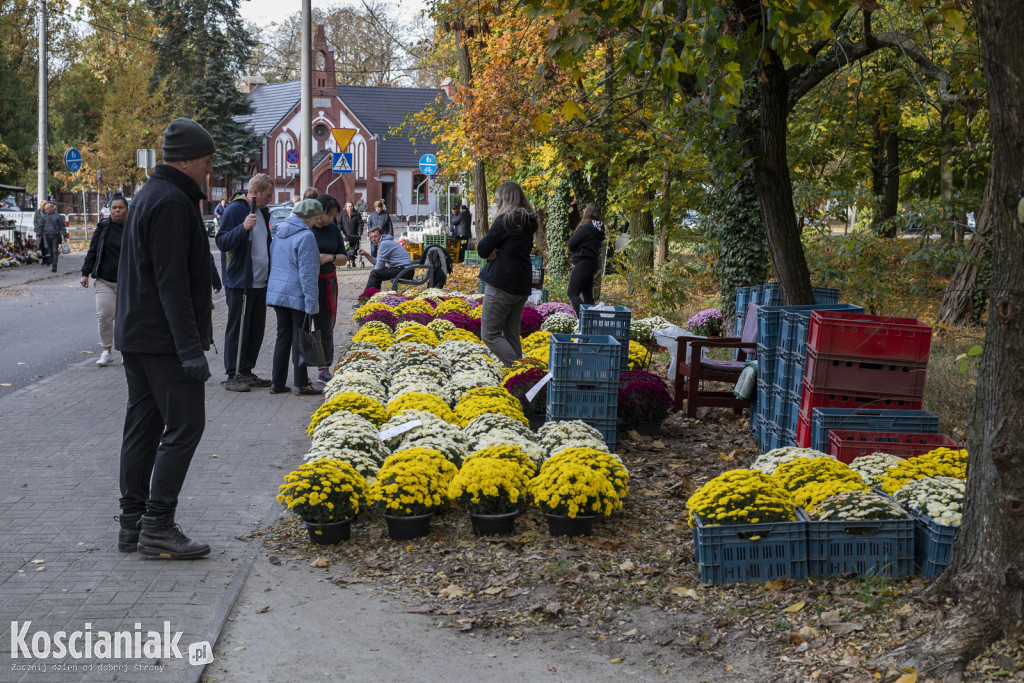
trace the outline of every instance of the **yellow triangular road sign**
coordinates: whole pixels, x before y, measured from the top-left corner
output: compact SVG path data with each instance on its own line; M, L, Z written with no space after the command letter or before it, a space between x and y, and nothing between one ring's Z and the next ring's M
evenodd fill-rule
M339 151L344 152L348 146L357 131L356 129L338 128L332 128L332 133L339 147Z

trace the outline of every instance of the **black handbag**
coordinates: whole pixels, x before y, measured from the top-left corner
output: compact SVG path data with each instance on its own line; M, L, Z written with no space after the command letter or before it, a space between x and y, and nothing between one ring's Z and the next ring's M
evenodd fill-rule
M323 348L320 330L315 329L313 317L307 314L301 328L296 333L295 345L298 350L298 365L302 367L326 367L326 358Z

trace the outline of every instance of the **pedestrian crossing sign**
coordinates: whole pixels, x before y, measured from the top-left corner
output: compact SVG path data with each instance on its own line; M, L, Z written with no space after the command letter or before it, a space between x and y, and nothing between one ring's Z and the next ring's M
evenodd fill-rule
M332 153L333 155L332 169L334 173L352 173L352 153Z

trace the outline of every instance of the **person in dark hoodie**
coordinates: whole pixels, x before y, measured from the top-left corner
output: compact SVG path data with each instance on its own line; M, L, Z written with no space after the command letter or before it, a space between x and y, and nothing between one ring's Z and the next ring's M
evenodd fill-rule
M600 258L605 238L604 226L600 219L600 209L596 203L590 202L584 209L580 223L576 228L567 245L571 255L572 267L567 289L567 294L578 317L581 303L594 304L593 288L594 278L600 263Z
M478 243L477 252L487 262L480 272L479 278L487 284L481 318L481 339L506 367L510 366L522 356L520 333L521 316L532 289L532 267L530 258L534 236L538 228L538 218L521 187L513 181L505 181L496 189L496 216L488 232Z
M270 213L266 207L275 191L272 179L266 174L258 173L249 180L249 194L234 197L222 217L215 241L222 254L222 275L228 312L225 330L224 361L227 378L222 384L228 391L247 392L252 388L269 387L272 381L256 376L253 372L263 342L267 309L266 303L267 285L270 269ZM241 358L236 359L239 349L239 336L241 336ZM245 310L243 315L242 304L244 294Z
M211 376L205 353L212 341L211 251L198 201L206 198L200 187L211 172L215 143L209 133L195 121L178 117L164 131L163 160L136 195L123 232L117 275L118 282L115 323L115 346L122 354L128 393L120 461L120 529L117 548L124 553L137 549L143 556L190 560L209 554L210 546L189 539L175 522L178 497L205 426L205 383Z

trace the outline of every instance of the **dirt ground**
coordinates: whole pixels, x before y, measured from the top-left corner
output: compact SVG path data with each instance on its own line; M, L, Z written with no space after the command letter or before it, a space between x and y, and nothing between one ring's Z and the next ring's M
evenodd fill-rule
M465 679L469 670L478 681L505 678L566 680L805 681L927 681L886 660L883 654L939 623L949 606L929 604L920 597L923 581L849 578L720 585L702 585L694 558L692 533L685 523L685 501L692 490L723 470L748 465L757 453L745 419L714 409L693 420L670 416L659 438L622 434L617 450L631 472L631 491L624 511L600 525L591 538L553 538L535 509L518 519L516 536L476 539L465 514L453 509L433 519L431 536L411 542L389 541L379 512L364 513L353 526L352 540L334 547L313 547L296 519L285 516L258 534L265 545L205 675L205 680L250 680L252 671L274 672L282 650L291 653L286 670L313 678L358 680L370 675L418 680ZM1024 642L1002 642L973 664L968 680L1024 680Z

